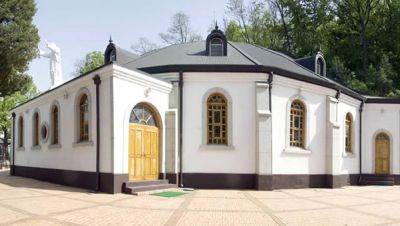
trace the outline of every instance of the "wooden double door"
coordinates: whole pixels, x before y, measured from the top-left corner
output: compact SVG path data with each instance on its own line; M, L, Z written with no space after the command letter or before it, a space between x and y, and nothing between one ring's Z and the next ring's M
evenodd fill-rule
M375 173L378 174L390 174L390 141L389 136L385 133L380 133L376 136L375 141Z
M159 130L157 127L153 126L138 124L130 124L129 129L129 180L153 180L158 179L159 169Z

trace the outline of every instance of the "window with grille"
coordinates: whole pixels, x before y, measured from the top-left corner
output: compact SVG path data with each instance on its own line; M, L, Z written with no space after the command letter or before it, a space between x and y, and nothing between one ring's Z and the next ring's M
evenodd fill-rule
M38 112L36 112L34 113L33 122L33 146L35 146L39 145L39 116Z
M346 114L345 123L345 151L349 153L352 153L352 123L353 125L352 117L350 113L348 113Z
M304 103L299 100L294 100L291 105L290 112L290 146L295 147L303 148L305 147L304 142L305 144L305 115L306 113Z
M79 141L88 141L89 139L89 109L88 96L85 94L83 94L80 99L79 104L79 122L80 126L79 135Z
M221 144L228 145L227 134L228 129L227 126L228 115L227 108L227 100L223 95L218 93L214 93L208 97L207 104L207 144Z
M23 147L24 145L24 121L22 116L20 116L18 122L18 147Z
M130 123L133 123L146 125L153 126L157 126L155 116L149 107L143 104L139 104L135 106L131 112L130 119Z
M210 56L223 56L223 41L219 38L215 38L210 41Z
M59 111L57 106L54 106L52 112L52 144L59 144Z

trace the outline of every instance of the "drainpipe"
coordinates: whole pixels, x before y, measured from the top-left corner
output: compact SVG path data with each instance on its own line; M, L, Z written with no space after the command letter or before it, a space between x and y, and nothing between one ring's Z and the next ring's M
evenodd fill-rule
M12 112L12 165L10 173L10 175L15 175L15 166L14 168L15 162L15 118L16 116L15 112ZM7 151L6 149L5 151Z
M360 105L359 112L360 119L359 126L359 176L358 183L360 184L362 177L362 114L364 105L364 101L363 99Z
M179 88L179 133L179 142L178 146L179 150L179 185L180 187L184 187L183 183L183 179L182 164L183 163L182 158L182 143L183 117L182 113L183 111L183 71L179 71L179 84L178 82Z
M269 110L271 114L272 112L272 99L271 94L272 90L273 74L274 76L273 72L270 72L269 75L268 79L268 83L269 87L268 86L269 91L268 89L269 93Z
M99 168L100 160L100 108L99 97L100 99L99 91L99 87L101 83L101 81L99 75L95 75L93 78L94 83L96 86L96 181L95 190L98 191L100 190L100 172Z

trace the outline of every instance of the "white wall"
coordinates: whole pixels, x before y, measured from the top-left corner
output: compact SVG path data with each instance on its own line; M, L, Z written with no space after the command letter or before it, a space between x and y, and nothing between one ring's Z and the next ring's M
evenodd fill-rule
M183 173L255 173L255 154L256 150L255 145L256 140L255 133L255 118L256 114L255 107L255 81L265 81L268 75L264 74L235 73L184 73L183 110ZM232 142L230 147L212 146L206 145L204 129L206 128L206 104L205 102L210 91L219 91L227 94L227 98L232 100L231 106L227 106L231 113L229 117L231 133L230 141Z
M153 106L161 118L162 127L160 131L161 142L160 153L161 154L160 159L161 163L160 172L164 172L165 166L164 162L165 150L165 116L168 109L168 102L169 94L172 88L171 84L161 81L141 73L120 67L114 65L113 83L113 107L114 109L112 121L115 124L113 129L114 133L112 140L114 148L113 158L113 172L116 174L128 173L129 121L130 114L135 105L139 103L147 103ZM146 90L150 89L150 90L146 95Z
M399 174L400 172L399 167L400 157L399 152L400 122L399 118L400 114L400 105L392 104L366 104L363 113L362 117L363 125L362 143L363 151L362 155L363 163L362 167L363 173L375 173L374 157L375 147L374 141L376 136L378 132L385 132L389 135L390 139L391 163L391 167L390 172L393 174Z
M95 125L96 127L95 85L92 78L96 73L100 76L102 81L100 87L101 125L100 172L111 172L110 151L111 147L110 138L110 124L108 124L111 116L110 99L110 84L111 66L108 66L87 75L39 97L15 109L16 116L15 145L15 164L21 166L61 169L83 171L96 171L96 140ZM50 136L46 143L39 141L40 145L40 149L32 149L33 140L32 127L34 110L38 109L40 116L40 123L47 122L49 126L49 133L51 128L50 111L51 105L56 99L59 104L60 129L59 134L61 147L57 148L49 148L50 144ZM76 103L76 98L77 92L82 88L87 88L90 93L90 97L91 125L90 129L91 137L91 143L84 145L76 145ZM22 151L18 146L18 119L21 114L24 118L24 147Z
M278 76L275 76L272 91L272 145L273 149L272 174L326 174L326 146L327 112L326 95L334 97L336 93L334 90ZM288 115L290 112L289 108L290 104L295 99L300 99L306 104L306 146L304 150L292 150L288 144L289 137L289 119ZM339 100L337 114L337 122L340 127L340 140L333 142L340 142L340 150L332 150L336 152L344 153L344 117L347 112L351 112L354 118L354 124L353 129L357 134L359 121L358 114L359 101L342 94ZM354 144L353 147L355 154L351 156L340 155L340 174L358 173L358 136L356 133L353 137Z

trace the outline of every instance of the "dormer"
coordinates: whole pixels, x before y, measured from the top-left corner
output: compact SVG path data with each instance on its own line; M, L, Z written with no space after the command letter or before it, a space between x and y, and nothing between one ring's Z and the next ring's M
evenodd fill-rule
M326 75L326 63L322 54L322 52L318 51L316 56L315 59L315 73L317 74L325 77Z
M117 59L117 54L116 47L111 38L110 36L110 38L109 43L105 51L104 56L104 61L106 64L112 62L116 61Z
M207 36L206 43L206 55L209 56L227 56L227 41L226 37L223 32L219 29L217 24L216 23L215 29L211 31L211 33Z
M326 77L326 63L324 58L322 52L318 50L318 51L315 55L298 59L295 60L297 63L308 69L316 74Z

